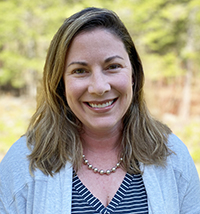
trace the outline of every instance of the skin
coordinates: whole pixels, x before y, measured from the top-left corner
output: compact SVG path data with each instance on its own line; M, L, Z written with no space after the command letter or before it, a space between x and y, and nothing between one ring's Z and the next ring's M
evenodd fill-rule
M73 40L67 54L65 71L63 77L65 85L65 94L69 106L77 117L82 122L84 131L82 135L83 152L91 164L100 169L111 169L118 161L118 156L121 150L120 146L122 129L122 119L128 108L132 100L132 69L130 61L124 45L120 39L105 29L96 29L89 32L83 32L77 35ZM114 196L124 178L126 173L119 167L116 172L109 175L100 175L90 170L84 164L77 173L83 183L92 193L96 197L101 201L104 206L107 206Z

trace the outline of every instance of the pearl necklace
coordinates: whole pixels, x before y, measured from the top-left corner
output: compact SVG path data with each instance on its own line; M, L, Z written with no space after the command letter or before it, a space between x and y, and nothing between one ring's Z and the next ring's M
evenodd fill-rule
M83 157L83 160L84 164L88 166L88 169L92 169L94 173L99 173L101 175L105 174L109 175L111 173L115 172L118 167L119 167L122 160L124 159L120 158L120 161L115 165L117 166L112 167L109 171L109 169L105 171L103 169L99 170L98 171L97 167L93 167L85 157L85 155L81 156Z

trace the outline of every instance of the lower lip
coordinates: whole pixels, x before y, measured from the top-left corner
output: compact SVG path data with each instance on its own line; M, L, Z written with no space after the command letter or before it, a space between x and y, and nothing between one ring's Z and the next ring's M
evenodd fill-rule
M115 100L111 105L104 107L100 108L96 107L92 107L85 103L86 106L91 110L95 112L102 113L108 112L109 111L113 108L117 100Z

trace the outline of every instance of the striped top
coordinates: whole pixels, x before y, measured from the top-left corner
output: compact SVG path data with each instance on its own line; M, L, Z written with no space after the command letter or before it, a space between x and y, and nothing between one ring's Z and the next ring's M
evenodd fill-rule
M123 181L115 195L107 207L106 207L96 198L92 194L83 184L76 174L73 178L72 189L72 209L71 214L112 214L110 213L121 214L148 214L147 196L142 177L140 174L135 175L131 175L127 173L126 174Z

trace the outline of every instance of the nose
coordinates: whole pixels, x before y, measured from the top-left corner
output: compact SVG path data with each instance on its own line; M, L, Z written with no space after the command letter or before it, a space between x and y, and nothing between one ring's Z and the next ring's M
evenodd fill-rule
M98 70L100 71L95 71L92 73L88 89L88 92L92 94L97 94L95 95L101 96L105 93L109 91L111 88L111 87L108 81L108 78L102 71Z

